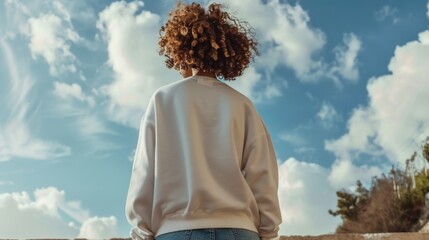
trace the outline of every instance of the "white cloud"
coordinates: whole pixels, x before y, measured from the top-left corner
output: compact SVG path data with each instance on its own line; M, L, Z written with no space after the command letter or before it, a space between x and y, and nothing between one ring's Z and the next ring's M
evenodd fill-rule
M324 102L320 110L317 114L317 116L321 123L324 128L332 128L337 122L341 120L341 116L340 116L332 105Z
M109 63L115 73L115 78L114 82L101 88L111 99L109 111L111 120L118 121L124 124L136 127L142 114L140 110L146 107L151 96L155 90L162 86L173 82L180 79L179 74L171 70L167 70L163 58L159 56L157 50L158 32L161 25L161 17L149 11L143 10L136 16L136 12L142 8L144 4L140 1L130 2L114 2L99 13L99 18L96 25L108 43Z
M111 217L93 217L88 219L82 224L78 238L97 239L109 239L113 237L118 237L119 235L118 233L117 222L116 218L113 216L109 216Z
M30 51L31 49L33 59L37 59L38 55L42 56L50 66L50 73L55 76L56 76L60 73L68 71L73 73L76 72L76 67L74 63L78 60L70 50L71 43L79 41L80 37L74 30L66 26L61 18L53 14L43 14L38 17L32 17L28 20L29 28L28 32L24 32L30 37Z
M383 169L376 166L362 165L357 166L353 164L352 160L348 159L341 159L335 161L331 167L328 179L330 183L335 189L344 188L348 188L351 186L355 185L356 181L359 180L365 183L370 183L373 176L380 176L381 174L386 172L384 167Z
M95 22L96 16L91 6L85 1L72 1L50 0L40 0L36 2L30 1L25 1L24 0L25 4L18 0L7 0L5 4L9 13L14 13L10 15L16 15L7 20L12 20L13 24L11 24L16 26L16 24L26 18L26 21L29 16L37 16L41 13L46 12L54 13L64 19L66 23L71 25L72 21L84 22L85 23ZM22 14L22 16L16 16ZM15 22L15 19L19 22Z
M357 154L363 153L370 154L376 152L377 149L368 137L374 135L376 131L376 119L374 119L374 112L370 111L372 110L361 107L354 109L351 117L348 121L347 125L348 133L333 141L326 141L325 148L330 151L335 153L336 156L342 159L352 159L357 157Z
M378 156L384 155L393 163L403 165L405 160L416 150L418 145L429 135L429 113L426 100L429 87L427 62L429 62L429 30L419 33L419 40L409 42L402 46L397 46L388 66L390 74L371 78L367 85L369 101L368 105L356 108L348 121L348 131L338 139L325 142L325 148L334 153L337 157L335 166L339 168L351 169L352 160L363 154Z
M7 25L8 32L14 32L19 28L19 32L29 37L30 41L29 46L32 57L36 61L40 55L48 64L50 75L57 76L63 73L73 73L79 76L83 81L85 77L82 72L76 66L79 62L76 56L72 53L71 48L73 44L85 45L90 48L92 46L76 32L72 23L72 15L61 1L43 1L22 3L18 0L11 0L6 5ZM66 2L65 4L69 6L73 6L78 4L70 4ZM82 16L79 12L75 11L76 15Z
M60 15L62 15L65 21L69 23L71 23L71 16L67 9L63 6L63 4L58 1L53 1L52 4L59 14ZM79 40L79 38L77 34L70 34L74 37L71 37L71 40Z
M2 186L9 185L14 185L14 182L10 181L4 181L0 180L0 186L4 185ZM1 160L1 154L0 156L0 162Z
M56 238L60 237L71 238L77 235L75 230L67 226L67 223L61 220L57 212L54 211L58 208L53 209L51 208L52 204L57 204L53 199L45 198L40 198L34 201L32 200L27 192L6 193L0 194L0 210L1 216L9 216L0 218L0 231L2 235L2 238Z
M255 89L257 85L262 83L261 78L262 80L262 75L256 71L256 70L252 65L244 72L243 76L239 77L234 81L225 81L225 83L232 87L250 99L255 103L260 103L274 98L282 95L281 87L274 83L265 83L265 90L256 91Z
M344 41L345 46L339 46L334 49L336 60L331 63L326 62L320 55L326 44L326 36L322 30L315 28L310 25L310 15L302 8L300 4L292 5L275 0L270 0L265 3L259 0L235 0L225 2L227 6L232 7L233 10L237 10L237 15L249 22L249 24L255 28L260 44L261 56L256 59L256 68L266 70L273 71L276 67L284 65L292 69L300 81L317 81L323 78L333 79L339 86L339 77L349 80L356 81L358 77L357 56L360 50L361 42L354 34L345 34Z
M302 146L306 144L306 140L302 136L297 133L293 132L284 132L280 134L279 137L281 140L285 141L297 146Z
M261 92L262 98L265 99L272 99L276 97L282 96L282 93L280 89L280 87L281 86L272 84L270 85L266 85L266 86L263 92Z
M0 231L3 238L70 238L83 237L106 238L117 237L117 226L115 217L104 218L90 217L89 212L81 207L79 202L66 200L64 191L61 191L54 187L48 187L34 190L34 201L27 192L17 192L0 194L0 215L9 217L0 218ZM74 221L81 224L80 235L79 230ZM67 223L66 218L74 220Z
M30 17L32 12L28 9L32 9L27 6L27 4L23 4L20 0L7 0L4 5L6 10L5 12L6 14L6 19L5 23L9 25L4 26L10 37L14 38L16 29L18 29L22 32L25 28L25 22L29 15Z
M89 42L81 37L74 29L72 19L81 23L96 20L92 8L80 1L67 2L44 0L37 3L29 2L24 5L18 0L12 0L7 4L8 28L15 30L18 25L21 32L30 37L30 49L33 57L42 57L49 64L51 74L60 74L68 71L75 72L75 76L85 81L86 77L75 67L80 63L71 50L74 44L85 45L89 48L93 48ZM53 94L65 100L61 101L49 101L47 109L52 110L57 110L54 114L63 117L74 117L72 124L76 127L78 133L82 134L81 140L92 146L91 150L112 149L118 147L108 141L104 135L101 139L100 134L113 133L107 126L99 109L94 108L96 104L101 104L93 93L86 94L80 85L75 83L71 84L54 82ZM35 158L42 159L63 156L58 151L63 150L65 155L70 154L70 148L61 148L60 144L36 141L38 142L30 144L28 153L22 152ZM28 145L30 134L24 126L15 124L15 128L22 129L9 129L5 132L0 130L0 135L10 134L16 132L22 133L24 140L14 141L0 141L0 159L10 159L13 153L11 149L20 148L8 145L15 142ZM16 86L16 99L8 100L14 104L10 109L29 109L29 103L23 101L27 91L21 91L22 86ZM21 82L34 84L32 80L22 79ZM47 148L60 148L55 152ZM14 79L21 79L16 73ZM42 151L50 153L50 154L36 153ZM24 72L21 65L20 72Z
M80 222L89 217L88 211L81 209L79 202L67 202L65 199L65 192L57 189L53 187L48 187L46 188L41 188L34 191L35 202L30 204L30 205L34 204L36 208L43 210L46 213L51 216L60 217L59 210L62 210L75 220Z
M10 78L9 80L11 88L8 93L10 97L9 101L9 105L5 104L4 109L10 109L7 120L2 122L0 130L0 160L4 161L9 160L13 157L23 157L33 159L50 159L70 155L72 149L57 142L44 140L34 137L30 130L28 121L28 113L31 107L31 101L28 96L35 83L28 74L21 78L22 73L25 73L25 69L22 65L18 72L18 65L16 61L11 47L5 40L0 38L0 45L5 53L7 66L9 71Z
M63 15L65 19L69 22L72 20L76 22L90 23L92 24L96 21L97 17L91 5L92 4L87 4L90 2L84 1L61 1L61 3L57 1L56 1L52 3L57 11Z
M54 103L51 108L54 112L62 117L68 117L74 119L69 125L74 129L76 129L75 133L78 134L80 142L84 142L86 146L91 146L89 151L93 151L93 157L101 157L100 151L111 151L120 148L120 144L115 143L114 144L109 136L119 134L111 128L106 120L106 116L96 107L88 108L88 99L94 99L85 95L85 100L83 107L81 102L73 101L72 102L69 94L66 100ZM92 100L89 100L90 104L92 104Z
M132 162L134 161L135 153L135 149L136 151L135 147L132 152L128 155L128 159L131 163Z
M370 182L372 177L380 174L385 171L376 167L362 166L355 166L349 161L335 162L330 168L326 168L318 164L301 161L294 158L290 158L279 164L279 189L278 191L283 223L280 226L280 235L316 235L334 233L337 227L341 222L341 218L331 216L328 212L329 209L335 210L337 203L336 191L341 188L345 188L353 190L358 179L365 183Z
M295 152L303 154L304 153L310 153L316 151L316 149L311 147L302 147L294 149L295 151Z
M289 158L279 166L279 198L281 209L283 222L280 226L280 235L301 235L304 233L310 235L318 235L322 234L333 233L341 220L328 214L328 209L336 209L336 199L335 190L330 184L328 178L329 170L317 164L299 161L293 158Z
M319 69L321 65L320 61L314 59L313 55L322 49L326 42L326 38L323 32L318 29L312 29L309 25L310 18L306 11L299 5L292 6L288 4L282 4L277 1L270 1L267 5L274 14L276 20L273 25L269 24L261 26L261 30L264 29L269 37L268 41L274 41L277 46L270 49L269 55L271 55L275 52L282 55L279 56L284 60L286 65L291 67L299 77L304 79L311 78L311 75ZM272 28L266 29L267 26L273 26Z
M75 83L71 84L64 83L58 82L54 82L54 94L55 94L60 97L65 99L70 98L74 98L82 102L87 102L90 107L94 107L95 103L95 101L93 97L92 96L88 96L83 93L81 86Z
M309 25L310 18L306 11L298 4L294 6L287 4L280 3L279 1L269 1L265 4L258 0L249 0L241 1L236 0L226 2L227 5L237 10L237 15L250 23L255 29L258 35L258 39L262 45L262 53L257 62L265 68L272 70L280 64L284 64L294 70L297 76L305 80L311 78L318 70L322 63L314 59L313 55L322 49L326 42L326 38L323 32L318 29L312 28Z
M21 11L25 14L29 15L31 14L29 9L28 9L26 5L22 4L19 0L6 0L5 5L6 6L13 6L20 10Z
M374 13L375 17L376 20L380 22L381 22L387 19L388 18L392 18L393 23L397 23L399 20L398 16L397 18L398 10L399 9L390 6L388 5L384 5L383 7Z
M429 19L429 3L428 1L427 8L427 13L426 14Z
M261 74L257 72L255 68L253 67L249 67L240 78L234 81L226 81L225 83L232 87L244 95L253 100L257 103L261 99L254 95L254 89L256 85L260 80L261 78Z
M9 149L6 143L2 133L2 129L0 127L0 162L10 160L11 156L10 150Z
M357 59L358 54L361 49L362 44L358 37L352 33L350 34L344 34L343 40L344 46L338 46L334 49L335 57L336 55L336 60L330 71L331 71L332 77L337 84L341 84L336 75L337 73L344 78L355 82L359 79L359 72L357 64L358 64Z

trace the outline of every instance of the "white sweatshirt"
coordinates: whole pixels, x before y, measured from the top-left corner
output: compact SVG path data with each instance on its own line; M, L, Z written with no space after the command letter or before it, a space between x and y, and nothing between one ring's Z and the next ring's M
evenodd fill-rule
M257 232L262 239L277 239L279 226L282 221L278 198L278 167L275 153L269 132L254 106L248 98L225 83L215 78L198 76L192 76L164 86L155 91L142 118L126 204L126 218L132 226L131 237L135 239L153 239L158 235L174 231L204 228L242 228Z

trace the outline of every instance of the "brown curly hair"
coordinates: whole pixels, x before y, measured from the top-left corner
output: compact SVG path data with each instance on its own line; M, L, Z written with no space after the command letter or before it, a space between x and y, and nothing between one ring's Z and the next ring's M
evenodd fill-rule
M178 2L175 9L170 12L168 20L161 28L159 32L160 38L158 43L160 48L159 54L166 57L166 66L177 70L193 68L214 73L217 77L227 80L235 80L236 77L241 76L255 55L259 55L257 48L257 42L252 28L247 22L240 20L223 10L224 5L215 3L210 4L207 11L197 3L194 2L188 5Z

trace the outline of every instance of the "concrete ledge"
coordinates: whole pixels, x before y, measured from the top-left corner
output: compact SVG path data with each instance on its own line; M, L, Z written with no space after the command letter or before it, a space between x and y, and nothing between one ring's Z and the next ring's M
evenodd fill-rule
M419 233L414 232L410 233L388 233L366 234L335 234L315 236L281 236L280 240L429 240L429 233ZM130 238L126 239L121 239L117 238L112 240L130 240Z
M333 234L329 235L311 236L281 236L279 240L429 240L429 233L418 233L414 232L412 233L389 233L367 234ZM109 240L132 240L129 238L113 238ZM75 238L75 240L86 240L81 238ZM48 240L53 240L52 238ZM37 239L32 239L35 240Z
M380 233L378 234L335 234L331 235L311 236L283 236L279 239L284 240L429 240L429 233Z

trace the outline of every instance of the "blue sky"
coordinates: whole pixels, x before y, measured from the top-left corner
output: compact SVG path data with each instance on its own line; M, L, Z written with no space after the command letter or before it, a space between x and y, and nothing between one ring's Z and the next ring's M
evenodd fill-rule
M103 238L128 235L130 227L124 217L124 207L138 131L138 123L153 92L159 87L181 79L177 72L166 69L163 58L157 55L158 30L176 1L47 1L5 0L0 6L0 189L0 238L74 237ZM429 134L429 114L426 101L429 91L429 12L428 1L345 1L337 0L321 3L317 1L231 0L225 2L237 16L246 20L254 27L259 41L261 54L243 75L234 82L226 82L252 100L270 131L279 164L280 184L279 190L283 219L280 231L282 235L298 234L313 235L334 232L339 220L326 212L336 206L335 190L352 187L358 178L368 183L372 176L388 171L392 164L401 167L406 159ZM29 226L23 233L21 225ZM206 6L210 1L198 1Z

